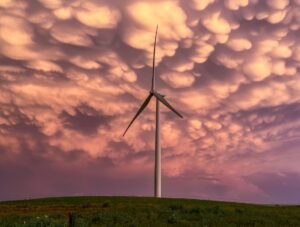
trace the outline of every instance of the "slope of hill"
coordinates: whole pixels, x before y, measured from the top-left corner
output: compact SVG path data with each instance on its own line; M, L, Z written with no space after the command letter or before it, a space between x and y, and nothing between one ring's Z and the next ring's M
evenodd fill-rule
M160 199L141 197L62 197L60 198L51 198L15 201L0 202L0 226L67 226L70 212L75 219L75 226L163 226L300 226L300 206L273 206L223 202L183 199Z

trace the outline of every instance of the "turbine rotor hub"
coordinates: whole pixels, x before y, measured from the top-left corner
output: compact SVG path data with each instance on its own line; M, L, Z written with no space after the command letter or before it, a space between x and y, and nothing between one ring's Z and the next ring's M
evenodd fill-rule
M157 94L163 97L167 96L165 95L160 93L154 90L150 90L150 94L154 94L153 95Z

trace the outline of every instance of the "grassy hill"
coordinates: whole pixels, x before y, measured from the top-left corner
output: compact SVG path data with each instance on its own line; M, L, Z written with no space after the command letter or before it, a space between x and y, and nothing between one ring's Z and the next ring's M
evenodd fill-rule
M163 226L300 226L300 206L272 206L210 201L183 199L160 199L140 197L64 197L60 198L51 198L28 200L0 202L0 227L11 226L67 226L68 220L68 215L71 211L75 217L75 226Z

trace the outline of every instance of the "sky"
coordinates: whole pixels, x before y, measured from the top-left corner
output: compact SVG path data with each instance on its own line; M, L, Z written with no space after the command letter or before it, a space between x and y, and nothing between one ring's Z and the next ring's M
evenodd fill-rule
M185 118L181 119L164 107L161 108L162 158L162 193L164 197L175 197L262 203L300 203L300 72L300 0L294 0L147 0L0 0L0 200L71 195L120 195L153 196L155 109L154 99L132 126L124 138L122 135L128 124L147 95L151 81L152 54L156 25L159 25L156 60L156 87Z

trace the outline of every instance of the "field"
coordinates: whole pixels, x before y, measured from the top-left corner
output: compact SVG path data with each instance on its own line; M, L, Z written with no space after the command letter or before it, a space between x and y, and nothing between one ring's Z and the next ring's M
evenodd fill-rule
M300 226L300 206L278 206L258 205L235 203L210 201L183 199L160 199L141 197L63 197L61 198L52 198L16 201L0 202L0 226L31 226L37 227L52 226L68 226L69 213L72 213L75 220L75 226L163 226Z

